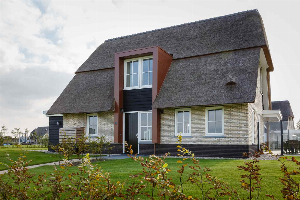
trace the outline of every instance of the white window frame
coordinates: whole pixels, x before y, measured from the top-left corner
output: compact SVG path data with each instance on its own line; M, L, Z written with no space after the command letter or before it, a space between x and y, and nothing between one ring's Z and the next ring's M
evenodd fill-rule
M224 136L224 107L222 106L219 106L215 107L206 107L205 114L205 135L208 136ZM222 133L208 133L208 111L213 110L218 110L221 109L222 111Z
M178 136L180 133L178 133L177 120L178 112L181 111L189 111L189 125L190 123L189 129L189 133L181 133L181 137L182 136L191 136L191 125L192 127L191 120L191 108L184 108L182 109L176 109L175 112L175 136Z
M138 121L139 132L138 133L138 138L139 144L141 141L144 142L151 141L152 143L152 133L153 129L152 128L152 123L151 126L147 125L149 126L142 126L141 123L141 117L142 113L148 113L146 114L151 113L152 115L152 111L139 111L138 114L139 114ZM151 140L141 140L142 128L143 127L151 127ZM148 114L147 116L147 124L148 122ZM153 117L151 120L152 122Z
M152 58L153 60L153 56L143 56L145 57L141 57L129 59L124 60L124 90L140 89L145 88L152 88L152 85L142 85L143 71L142 72L143 68L142 63L143 63L143 59L148 59ZM127 87L126 85L127 79L127 63L133 61L135 61L138 60L138 86L131 87ZM152 79L153 77L153 65L152 67ZM153 80L152 83L153 85Z
M98 114L97 113L93 113L91 114L87 114L87 129L86 127L87 131L86 129L86 134L88 137L93 136L98 136ZM97 127L95 133L96 134L91 134L90 136L89 131L89 117L91 116L96 116L97 118Z

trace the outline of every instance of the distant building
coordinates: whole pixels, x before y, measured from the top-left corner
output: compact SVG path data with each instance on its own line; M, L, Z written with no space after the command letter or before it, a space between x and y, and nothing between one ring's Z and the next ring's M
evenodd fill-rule
M46 127L39 127L35 128L32 132L31 130L30 137L30 141L35 143L37 138L49 137L49 126L44 126Z

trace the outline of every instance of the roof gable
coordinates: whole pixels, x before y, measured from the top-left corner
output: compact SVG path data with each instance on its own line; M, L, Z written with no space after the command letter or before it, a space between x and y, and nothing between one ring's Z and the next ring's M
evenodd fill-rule
M272 101L272 110L280 110L282 114L282 120L284 121L288 121L288 117L294 117L292 109L289 101L287 100L285 101Z
M91 113L103 111L108 111L113 109L114 103L114 69L103 70L97 71L80 73L75 75L68 85L50 108L47 113L49 115L53 114L74 113Z
M96 70L114 67L114 53L153 46L158 46L173 55L173 59L176 59L215 53L220 52L267 45L260 13L256 10L252 10L239 13L200 21L151 31L109 40L100 45L79 68L77 72Z

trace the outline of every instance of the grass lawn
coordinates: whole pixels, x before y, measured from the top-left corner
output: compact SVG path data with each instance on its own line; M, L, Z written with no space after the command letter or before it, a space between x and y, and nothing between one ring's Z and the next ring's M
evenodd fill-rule
M33 165L46 163L58 161L60 160L59 156L56 154L50 154L42 152L32 151L29 150L47 150L47 148L35 148L37 147L32 148L28 147L29 148L23 148L24 152L26 153L26 157L29 162L29 160L33 161L29 163L29 165ZM14 147L1 147L0 150L0 162L7 164L10 164L10 162L7 156L8 153L9 155L9 157L14 160L16 160L21 153L23 152L20 148ZM4 165L1 165L0 163L0 170L4 170L8 168ZM74 155L70 158L77 158L77 155Z
M241 198L247 198L247 193L241 189L239 180L241 180L240 175L244 173L240 170L238 170L237 165L242 165L245 160L210 159L212 160L204 159L199 161L202 167L207 167L211 169L210 174L217 177L237 189L239 193ZM128 158L129 159L117 160L112 160L100 161L93 163L98 166L101 166L104 172L111 172L111 180L114 182L120 181L121 182L125 182L127 186L132 184L133 182L137 182L137 178L129 178L129 176L135 174L140 173L142 168L140 164ZM278 177L283 177L283 174L280 170L280 163L277 161L260 161L259 164L261 166L262 182L261 180L262 186L261 193L259 199L266 199L266 194L270 194L274 195L276 199L282 199L281 193L282 185ZM176 158L169 158L165 161L168 163L168 167L172 170L168 175L177 185L179 182L179 177L177 171L180 164L178 163ZM183 185L185 194L200 198L201 194L199 188L189 183L186 183ZM36 175L45 173L45 172L49 175L53 170L53 166L45 166L37 168L28 170L32 173L36 174ZM187 167L185 172L184 179L186 180L189 174L192 170ZM74 166L69 169L69 173L78 171L78 167ZM288 169L294 169L295 165L291 163L287 165L291 167ZM298 182L300 180L298 176L297 178ZM192 163L190 161L188 163Z

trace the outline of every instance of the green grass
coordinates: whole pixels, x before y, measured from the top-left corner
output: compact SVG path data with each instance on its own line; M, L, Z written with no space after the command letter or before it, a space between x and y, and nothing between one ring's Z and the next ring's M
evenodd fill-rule
M231 186L238 190L240 197L247 198L248 193L241 189L239 180L241 180L240 176L244 173L236 167L243 164L246 160L236 160L214 159L209 160L204 158L200 163L202 167L207 167L211 169L210 174L217 177L222 180L226 182ZM138 182L137 178L129 178L130 175L136 174L141 172L142 168L140 164L128 158L129 159L117 160L110 160L95 162L94 164L101 167L104 172L111 172L111 180L114 182L120 181L121 182L125 182L127 186L131 185L134 182ZM259 199L266 199L265 194L271 194L275 196L275 198L280 199L282 198L280 190L282 189L282 185L280 182L279 178L284 176L280 170L280 163L277 161L260 161L259 164L261 168L262 186L260 197ZM180 165L175 158L169 158L165 161L168 163L168 167L172 170L168 175L168 177L172 177L173 182L179 185L179 177L177 171ZM184 183L183 187L185 194L194 196L195 197L200 197L201 194L199 188L189 183ZM53 170L53 166L45 166L37 168L28 170L32 173L36 174L36 175L45 173L45 172L49 175ZM191 170L187 166L184 176L184 180L186 180ZM74 166L69 169L68 173L74 172L78 172L78 167ZM294 164L291 163L287 165L291 167L290 169L295 168ZM298 182L300 180L298 176L297 178ZM190 165L191 163L189 160L188 162Z
M32 161L28 164L30 165L45 164L43 163L55 162L60 160L59 156L56 154L51 154L42 152L32 151L29 150L47 150L47 148L23 148L23 150L19 149L21 148L12 147L6 148L8 147L1 147L0 150L0 163L8 164L10 164L10 162L8 158L8 154L10 159L15 160L20 156L20 154L24 152L28 161L30 160ZM0 164L0 170L4 170L8 168L4 165L2 165ZM77 155L72 155L71 158L77 158Z

